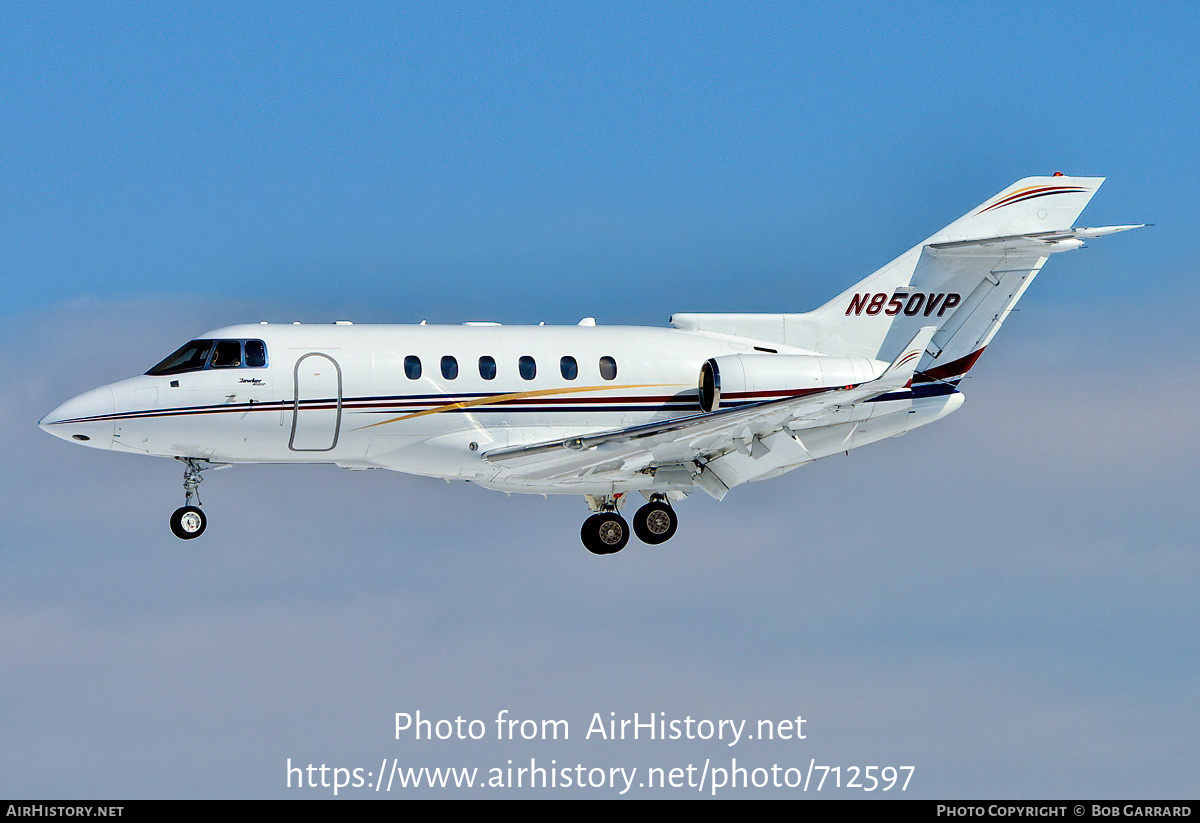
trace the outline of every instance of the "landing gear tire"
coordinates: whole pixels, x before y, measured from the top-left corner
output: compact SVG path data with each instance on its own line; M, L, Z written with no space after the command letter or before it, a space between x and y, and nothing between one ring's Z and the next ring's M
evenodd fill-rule
M657 545L665 542L675 535L678 525L678 517L667 503L652 501L638 509L633 518L633 526L635 534L644 543L650 545Z
M193 539L200 536L206 528L206 517L200 508L193 506L185 506L176 510L171 516L170 520L171 530L177 538L185 540Z
M601 512L586 519L581 529L581 539L588 551L598 555L606 555L620 552L629 541L629 527L627 521L616 512Z

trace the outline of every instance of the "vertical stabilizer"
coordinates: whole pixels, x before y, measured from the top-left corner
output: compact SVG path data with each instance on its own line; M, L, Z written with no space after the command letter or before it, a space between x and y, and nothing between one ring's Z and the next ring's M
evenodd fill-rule
M1029 177L1014 183L813 312L791 316L787 332L815 342L819 351L887 359L924 324L935 323L940 327L931 344L932 355L921 368L931 368L974 355L991 337L1052 252L1068 249L1025 239L1026 235L1069 230L1101 184L1103 177ZM989 245L968 242L988 239L998 241ZM962 244L938 250L937 244Z
M937 327L918 371L918 378L952 380L969 370L1051 254L1081 247L1084 239L1133 227L1074 230L1073 224L1105 178L1056 176L1026 178L1009 186L814 311L799 314L725 315L675 315L671 322L678 327L777 341L823 354L891 361L921 327Z

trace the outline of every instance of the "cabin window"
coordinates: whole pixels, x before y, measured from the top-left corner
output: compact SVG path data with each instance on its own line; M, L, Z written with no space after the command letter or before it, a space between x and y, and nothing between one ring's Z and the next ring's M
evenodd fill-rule
M422 373L422 366L420 358L414 355L407 355L404 360L404 370L407 377L412 380L416 380L420 378Z
M244 365L248 367L266 367L266 348L264 342L260 340L249 340L245 342L245 350Z
M576 359L571 356L565 356L560 359L560 371L563 378L567 380L575 380L578 375L578 365Z
M210 364L213 368L226 368L241 366L241 342L236 340L223 340L217 342Z
M479 371L480 376L485 380L491 380L495 379L497 372L496 361L492 356L480 356L478 363Z
M599 361L599 365L601 377L606 380L615 380L617 376L617 364L614 358L610 356L602 356Z
M458 364L455 357L449 355L441 357L441 374L447 380L452 380L457 378L458 374Z
M525 380L533 380L536 375L536 362L532 356L526 355L519 358L519 372L521 377Z

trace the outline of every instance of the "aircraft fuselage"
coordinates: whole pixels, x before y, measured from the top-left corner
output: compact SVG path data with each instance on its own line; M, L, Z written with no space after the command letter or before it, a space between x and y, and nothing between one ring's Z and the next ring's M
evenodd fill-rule
M652 477L632 477L622 483L608 477L541 484L523 471L490 465L482 456L490 451L640 425L699 412L697 380L703 363L713 357L754 353L809 354L777 345L770 350L740 341L666 328L583 326L256 324L221 328L197 339L207 341L261 341L265 349L264 365L247 365L245 352L236 365L216 365L215 351L202 368L133 377L85 393L62 404L43 419L42 428L63 439L97 448L157 456L191 458L217 463L331 463L348 468L386 468L421 475L456 478L507 491L603 494L655 487ZM787 395L782 391L725 395L724 407ZM911 409L911 398L868 408L872 416ZM797 449L789 466L812 459ZM943 411L945 396L925 403Z

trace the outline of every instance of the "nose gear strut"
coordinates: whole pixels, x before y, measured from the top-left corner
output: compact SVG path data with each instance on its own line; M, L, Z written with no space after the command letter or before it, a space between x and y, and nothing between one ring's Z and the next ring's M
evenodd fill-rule
M189 540L200 536L206 528L207 519L200 507L201 503L198 492L198 488L203 479L202 472L215 469L227 468L232 464L224 463L214 463L204 459L175 457L184 464L183 484L185 496L185 505L172 513L170 520L171 531L180 539Z

